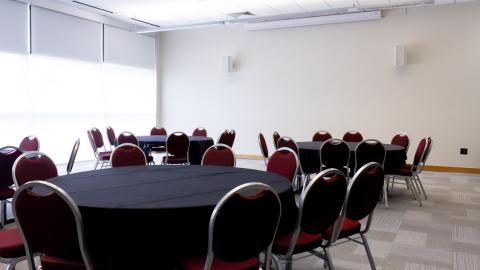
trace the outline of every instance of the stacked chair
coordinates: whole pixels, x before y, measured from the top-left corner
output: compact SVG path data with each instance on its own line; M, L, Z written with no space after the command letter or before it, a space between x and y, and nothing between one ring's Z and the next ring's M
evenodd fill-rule
M96 159L96 163L93 169L97 169L98 165L100 165L100 168L108 167L110 161L111 151L107 151L104 142L103 137L100 131L96 128L93 128L87 131L87 135Z

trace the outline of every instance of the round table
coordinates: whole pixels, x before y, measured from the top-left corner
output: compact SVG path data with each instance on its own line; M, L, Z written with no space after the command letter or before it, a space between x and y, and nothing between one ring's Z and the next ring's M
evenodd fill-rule
M190 164L195 165L200 165L204 153L208 148L214 144L213 139L209 137L197 136L189 136L190 144L189 152L189 156ZM140 148L145 149L145 147L149 148L154 147L165 146L166 141L168 136L164 135L151 135L147 136L136 136L139 143Z
M300 161L302 168L304 172L309 174L318 172L320 167L320 148L323 143L322 141L308 141L306 142L298 142ZM396 145L388 144L382 144L385 148L386 152L385 162L384 166L385 172L389 172L393 168L400 166L405 163L407 157L406 152L404 147ZM355 152L356 146L360 143L356 142L346 142L350 151L350 155L349 166L352 172L355 166Z
M292 228L296 215L294 195L289 181L280 175L256 170L211 166L134 166L83 172L54 178L50 181L65 190L79 206L84 222L87 245L90 254L96 261L110 265L115 269L172 269L181 256L203 254L207 248L209 218L217 202L231 189L241 184L249 182L262 182L270 185L278 192L282 203L282 218L280 231Z

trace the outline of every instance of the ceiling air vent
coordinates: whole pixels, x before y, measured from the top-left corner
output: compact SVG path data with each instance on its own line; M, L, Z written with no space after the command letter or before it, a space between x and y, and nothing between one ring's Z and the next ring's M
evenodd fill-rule
M242 18L255 16L256 15L248 11L243 11L245 12L240 12L225 14L229 17L233 19L238 19Z
M151 23L143 21L138 19L132 18L130 18L131 20L145 24L156 27L161 27L161 26Z
M77 1L71 1L74 3L85 6L91 8L105 12L112 14L114 13L114 12L107 10L94 6L84 3Z

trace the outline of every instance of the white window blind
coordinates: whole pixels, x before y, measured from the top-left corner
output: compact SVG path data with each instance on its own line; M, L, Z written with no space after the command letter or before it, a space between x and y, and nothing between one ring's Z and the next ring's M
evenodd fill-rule
M29 44L28 35L28 8L27 4L9 0L0 0L0 51L18 53L27 54L29 49L28 42Z

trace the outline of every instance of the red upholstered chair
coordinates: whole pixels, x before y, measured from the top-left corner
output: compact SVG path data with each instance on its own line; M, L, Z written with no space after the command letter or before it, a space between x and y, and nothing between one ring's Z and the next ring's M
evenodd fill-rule
M67 174L70 174L73 168L74 163L77 155L80 144L80 139L77 139L77 140L74 145L72 149L72 151L68 162L66 172L67 170Z
M89 139L91 145L96 159L96 163L94 169L97 169L98 165L100 165L100 168L108 167L110 159L111 151L107 151L104 142L101 132L95 127L86 132Z
M197 128L193 131L192 136L194 136L207 137L207 133L206 129L202 127L199 127Z
M405 133L399 133L394 136L391 141L391 144L396 145L402 146L404 147L406 152L408 152L408 150L410 142L408 135Z
M363 137L362 134L357 131L352 131L354 130L350 131L349 131L344 134L343 139L346 142L359 142L363 141Z
M138 141L136 137L133 133L129 132L123 132L118 136L117 141L117 145L128 143L133 144L138 146Z
M93 270L94 268L86 248L82 217L79 209L71 197L64 191L51 183L43 181L33 181L24 185L18 189L14 196L13 203L13 210L19 229L22 234L26 251L28 264L30 269L36 269L34 258L34 253L39 253L41 266L42 270L75 269L82 269ZM38 193L33 191L33 189L38 190Z
M336 169L329 169L321 172L314 177L309 183L301 195L297 213L296 225L291 232L286 232L281 235L277 235L273 245L272 253L282 262L286 264L285 269L292 269L292 259L293 255L313 250L322 246L324 238L322 234L324 231L333 226L339 215L344 204L347 188L347 180L344 174L340 171ZM325 248L323 255L317 252L313 253L325 260L325 264L333 268L331 264L330 256ZM278 266L277 269L282 269Z
M288 137L281 137L277 142L277 147L280 148L286 147L292 149L297 155L298 157L299 153L299 149L298 146L294 140L292 138Z
M39 151L40 147L40 144L38 139L35 135L31 135L26 137L20 142L19 149L23 151Z
M22 153L20 149L14 146L8 146L0 148L0 196L1 218L0 222L2 226L5 225L6 219L6 206L8 199L12 198L15 191L11 186L13 185L12 171L13 165L15 161Z
M279 133L276 131L274 131L273 136L273 142L276 150L277 149L279 148L278 145L278 141L281 137Z
M13 166L12 171L13 180L17 189L21 186L30 181L38 180L42 180L47 181L50 179L58 176L57 168L55 164L48 156L43 153L39 152L26 152L19 156L15 162Z
M312 140L313 141L327 141L327 140L332 138L331 134L327 131L320 130L322 131L318 131L313 135Z
M235 167L236 163L236 159L235 154L231 148L227 145L221 144L217 144L208 148L204 154L200 165L215 166L220 166Z
M350 151L347 145L343 140L335 139L330 139L325 141L320 148L320 159L321 167L320 165L321 170L327 169L329 168L333 168L337 169L341 171L348 177L350 171L349 166Z
M268 148L264 135L261 133L259 133L258 136L259 146L266 165L268 164L269 155Z
M382 192L384 183L384 172L382 166L374 161L365 165L359 169L350 182L347 191L345 202L340 215L336 223L321 234L326 241L322 244L322 248L328 253L328 249L334 245L338 245L350 241L363 245L366 251L367 256L372 269L376 269L374 261L365 235L369 230L373 217L373 212L377 204L378 199ZM362 228L360 221L367 218L366 225ZM342 242L335 243L341 238ZM361 238L361 241L356 239Z
M0 230L0 263L5 264L5 270L14 270L18 262L25 260L25 249L22 240L21 235L17 228L11 228L9 229L4 229Z
M143 166L147 165L147 159L143 150L136 145L128 143L124 143L116 147L112 153L111 160L111 165L114 169L116 167L135 166Z
M167 132L165 128L161 127L153 127L150 132L150 135L165 135L166 137L167 133Z
M275 173L279 175L283 176L293 183L296 179L297 171L299 167L299 162L297 154L289 148L280 148L276 151L275 151L269 159L266 170L269 172Z
M166 146L167 155L162 158L162 164L189 164L189 150L190 142L188 137L185 133L181 132L174 132L167 137Z
M224 131L220 136L217 143L219 144L223 144L233 147L234 142L236 135L235 130L232 130L228 129Z
M260 183L246 183L235 188L226 194L218 203L212 213L209 226L208 247L206 257L188 257L183 259L180 264L179 270L258 270L260 266L258 258L260 253L265 252L263 269L270 269L272 243L280 220L281 212L281 204L278 195L270 186Z
M112 127L108 126L106 129L107 135L108 140L111 148L113 149L115 147L116 137L115 133Z

